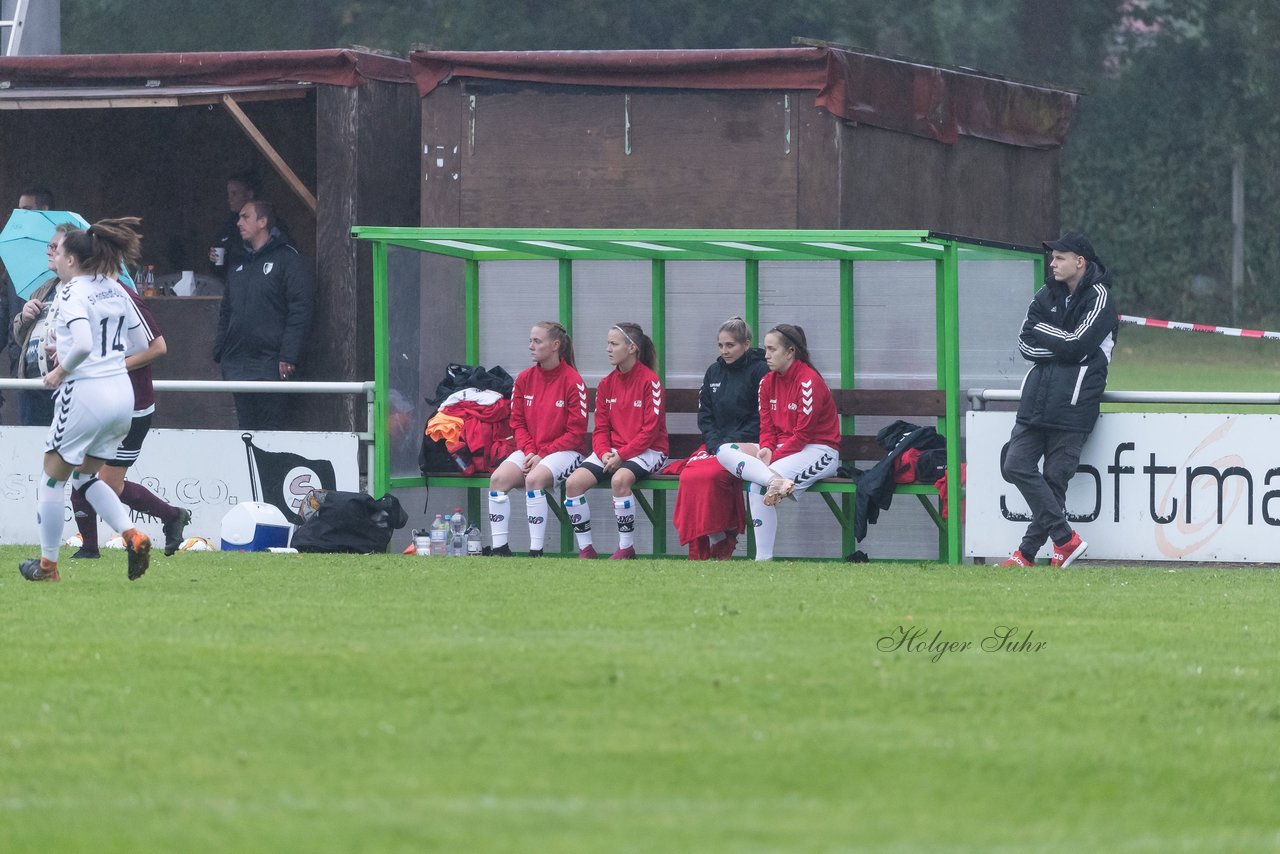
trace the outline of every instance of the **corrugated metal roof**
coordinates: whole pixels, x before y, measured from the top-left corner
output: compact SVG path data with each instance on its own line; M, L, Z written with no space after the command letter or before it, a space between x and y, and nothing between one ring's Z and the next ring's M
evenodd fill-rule
M844 119L952 144L961 134L1022 147L1057 148L1064 142L1078 94L968 71L833 47L800 47L751 50L555 51L509 52L413 51L409 56L418 90L424 96L454 78L475 78L590 87L815 91L815 104Z

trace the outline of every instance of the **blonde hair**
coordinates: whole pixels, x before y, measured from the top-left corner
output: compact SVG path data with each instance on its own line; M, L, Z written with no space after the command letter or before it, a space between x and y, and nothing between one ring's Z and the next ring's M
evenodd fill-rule
M534 324L535 327L542 328L546 330L550 338L558 342L560 346L559 351L559 359L576 368L571 337L565 327L557 321L539 321Z
M753 340L752 332L750 327L742 317L735 315L720 325L718 333L729 333L737 343L744 344L749 346Z

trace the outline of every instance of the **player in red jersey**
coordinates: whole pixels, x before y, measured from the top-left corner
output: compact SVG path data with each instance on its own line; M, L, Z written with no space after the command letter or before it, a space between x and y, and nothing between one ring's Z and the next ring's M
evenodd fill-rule
M587 391L585 383L575 368L572 341L565 327L554 321L542 321L532 326L528 349L535 364L518 375L514 383L510 420L517 449L497 467L491 478L488 501L493 555L509 557L509 491L518 486L525 488L530 539L530 557L543 556L548 508L547 490L564 481L580 464L587 434Z
M565 505L574 528L580 558L595 558L597 554L592 544L591 515L585 492L608 477L612 489L614 510L619 532L619 544L611 559L634 559L635 500L632 491L636 482L660 470L665 463L669 447L665 419L665 392L655 372L656 356L653 343L636 323L622 323L609 328L606 350L608 359L615 369L601 380L596 393L595 425L592 437L592 455L567 479Z
M769 368L759 386L760 444L730 443L721 446L716 457L731 474L762 487L758 490L750 490L749 499L756 535L756 560L772 559L777 527L776 503L784 497L806 490L816 482L835 473L839 463L840 430L834 400L820 373L812 365L803 328L789 324L778 324L764 338L765 358Z

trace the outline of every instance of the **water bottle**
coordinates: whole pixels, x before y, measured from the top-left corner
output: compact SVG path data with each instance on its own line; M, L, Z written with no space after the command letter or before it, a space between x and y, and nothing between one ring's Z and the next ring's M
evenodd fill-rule
M468 528L466 540L466 553L468 557L476 557L482 554L481 532L474 524Z
M447 526L441 514L436 514L435 518L430 529L430 554L433 556L443 556L447 555Z
M429 529L415 529L412 533L414 545L414 553L418 556L425 557L430 555L430 533Z
M462 513L460 508L456 508L449 521L450 541L449 556L466 556L466 520Z

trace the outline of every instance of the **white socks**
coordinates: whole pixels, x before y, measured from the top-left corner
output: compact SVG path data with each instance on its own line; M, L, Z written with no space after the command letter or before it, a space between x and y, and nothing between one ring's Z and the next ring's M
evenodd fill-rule
M507 493L491 490L488 494L488 505L491 527L491 544L495 548L508 544L509 534L509 498Z
M41 556L52 562L57 562L62 539L64 520L65 491L66 481L56 481L42 471L38 476L36 492L37 504L37 516L40 534Z
M526 490L527 513L530 537L530 550L535 551L541 551L544 547L549 508L546 490Z
M755 489L749 491L749 506L754 526L755 536L756 561L772 560L777 530L777 515L776 508L764 505L763 496Z
M634 537L635 507L633 495L622 497L613 497L613 504L619 532L619 540L618 549L634 548Z
M530 550L537 551L544 549L549 508L547 495L545 490L538 489L525 491L530 539ZM508 494L491 489L488 494L488 505L491 527L491 543L495 549L509 544L510 502ZM569 500L566 500L566 507L570 506Z
M134 527L123 504L109 485L93 477L84 490L84 496L105 523L119 534Z
M775 474L771 469L760 460L741 451L736 445L727 444L720 446L716 454L717 459L725 469L738 478L766 487Z
M591 512L585 494L577 497L565 497L565 507L574 530L575 540L580 551L593 545L591 529Z

